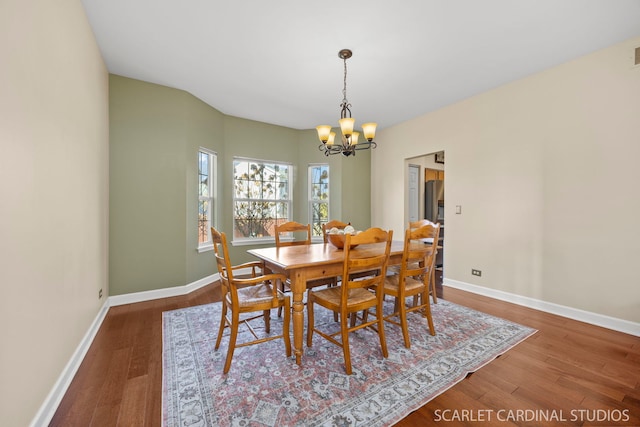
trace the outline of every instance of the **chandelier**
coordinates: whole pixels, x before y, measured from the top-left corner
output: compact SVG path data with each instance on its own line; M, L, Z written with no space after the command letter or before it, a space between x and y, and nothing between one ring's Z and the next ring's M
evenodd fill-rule
M355 119L351 117L351 105L347 99L347 59L352 56L352 51L348 49L343 49L339 51L338 56L343 59L344 65L344 76L343 99L341 105L341 113L339 123L342 135L342 139L341 143L335 143L335 133L330 125L321 125L316 127L319 139L322 143L318 148L327 156L341 153L345 156L356 155L355 150L364 150L372 148L376 148L377 144L373 141L377 124L375 123L366 123L362 125L365 141L359 141L360 132L354 131Z

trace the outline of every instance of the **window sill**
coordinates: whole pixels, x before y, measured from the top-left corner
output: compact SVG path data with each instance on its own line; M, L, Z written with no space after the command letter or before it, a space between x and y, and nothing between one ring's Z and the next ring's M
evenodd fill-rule
M269 244L271 245L275 245L275 240L272 236L268 238L243 239L241 240L234 240L231 242L232 246L239 246L260 245L265 245Z
M213 245L211 242L210 244L206 244L202 245L197 248L198 253L208 252L209 251L213 250Z

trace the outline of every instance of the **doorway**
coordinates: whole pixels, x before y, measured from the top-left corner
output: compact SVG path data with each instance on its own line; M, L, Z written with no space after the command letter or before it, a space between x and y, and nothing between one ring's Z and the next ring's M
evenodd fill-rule
M422 219L426 219L440 224L440 238L438 244L438 252L436 258L436 291L438 298L442 296L444 238L444 212L445 208L444 185L445 176L444 151L421 156L405 159L406 170L405 183L405 224Z
M405 159L405 186L404 190L405 196L405 224L422 219L428 219L434 222L439 222L444 226L444 195L443 190L438 192L438 196L436 201L435 214L427 212L425 196L427 185L426 183L430 181L440 181L443 185L445 172L443 156L442 151L437 153L432 153Z
M408 173L408 222L414 222L420 219L420 171L421 167L419 165L409 164Z

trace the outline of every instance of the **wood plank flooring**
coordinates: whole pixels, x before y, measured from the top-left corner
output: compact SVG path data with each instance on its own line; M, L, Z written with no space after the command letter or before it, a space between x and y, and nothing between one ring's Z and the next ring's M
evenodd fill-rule
M444 299L538 329L537 333L411 414L396 425L402 427L440 425L448 427L490 425L508 426L605 425L640 426L640 338L458 290L444 287ZM219 287L213 283L189 295L114 307L110 309L94 341L49 426L160 426L162 390L162 311L220 301Z

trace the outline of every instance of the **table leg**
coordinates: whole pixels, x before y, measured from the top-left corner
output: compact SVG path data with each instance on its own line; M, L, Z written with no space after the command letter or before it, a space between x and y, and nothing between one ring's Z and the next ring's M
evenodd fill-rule
M293 311L292 315L293 319L294 351L297 365L301 365L301 357L303 353L304 316L304 306L303 299L306 288L306 281L303 272L298 271L293 273L290 278L293 298Z

